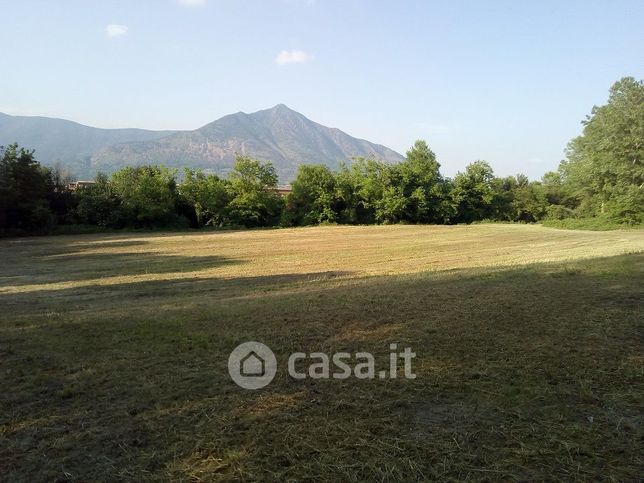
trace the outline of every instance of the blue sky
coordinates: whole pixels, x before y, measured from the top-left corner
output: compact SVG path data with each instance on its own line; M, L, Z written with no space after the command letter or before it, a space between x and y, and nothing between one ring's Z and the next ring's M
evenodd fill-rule
M61 117L99 127L138 127L154 129L193 129L234 111L250 112L283 103L316 121L403 152L418 138L426 139L437 154L445 174L452 175L476 159L488 159L500 176L522 172L535 179L558 165L568 140L582 131L580 123L594 105L605 103L610 85L624 75L644 78L644 1L492 1L264 0L0 0L2 24L0 31L0 112Z

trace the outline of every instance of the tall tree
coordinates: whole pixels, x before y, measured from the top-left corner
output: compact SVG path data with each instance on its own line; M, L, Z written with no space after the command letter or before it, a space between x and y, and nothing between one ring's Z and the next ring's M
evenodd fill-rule
M96 176L93 185L78 188L75 193L78 203L76 210L76 219L78 223L103 227L118 228L125 226L128 222L120 215L121 201L115 192L107 175L100 173Z
M625 77L611 87L608 103L603 106L593 108L590 116L583 122L584 126L583 134L570 142L567 152L567 159L559 168L569 193L577 199L577 212L584 216L602 215L623 222L642 222L644 201L644 83L631 77Z
M226 223L227 219L227 206L230 200L230 191L227 182L214 174L206 174L201 171L195 171L185 168L183 181L179 186L179 193L182 199L193 208L196 218L197 226L220 226Z
M318 224L324 222L334 222L338 220L338 196L336 190L336 180L333 172L326 165L300 165L296 179L292 183L292 190L287 197L283 219L285 224L290 226Z
M16 143L5 147L0 147L0 231L9 231L13 230L29 232L46 230L56 221L50 209L49 197L53 189L51 174L49 170L41 166L34 157L34 152L21 148Z
M181 224L176 211L177 193L175 176L176 172L163 166L148 166L144 166L123 168L112 175L111 182L111 188L119 199L121 204L119 210L125 224L132 226L161 226Z
M374 160L357 157L350 166L342 164L336 178L338 200L339 222L353 224L368 224L376 222L376 204L382 195L384 172L386 165Z
M232 223L249 227L258 226L268 226L276 224L279 220L283 202L277 191L278 178L275 167L270 163L264 163L246 156L238 155L233 169L228 178L231 201L228 206L228 215Z
M433 151L429 147L425 141L417 140L414 145L406 154L406 160L398 164L397 169L399 176L400 193L407 201L405 208L405 217L407 221L422 223L435 223L442 222L450 215L446 211L446 207L444 203L446 192L446 186L440 172L440 166Z
M495 192L493 184L495 179L491 166L485 161L479 160L467 166L465 172L458 173L454 178L451 196L455 205L457 208L456 221L461 222L470 223L474 221L486 219L491 216Z
M69 169L58 163L49 169L50 173L50 184L51 188L48 196L50 207L57 220L57 223L73 223L73 214L77 206L77 198L70 188L71 183L75 181L75 178Z

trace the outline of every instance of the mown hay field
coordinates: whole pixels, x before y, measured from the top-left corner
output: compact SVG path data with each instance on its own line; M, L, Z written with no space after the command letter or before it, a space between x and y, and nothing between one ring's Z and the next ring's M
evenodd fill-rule
M8 481L279 480L376 481L423 480L637 480L641 473L643 373L642 315L644 268L644 232L639 230L600 232L570 231L523 225L322 227L272 230L66 236L1 240L0 249L0 479ZM251 392L235 385L228 376L227 357L237 343L258 340L272 348L282 369L291 352L372 352L380 363L388 359L390 343L411 347L417 355L412 364L417 379L294 379L281 369L266 388Z

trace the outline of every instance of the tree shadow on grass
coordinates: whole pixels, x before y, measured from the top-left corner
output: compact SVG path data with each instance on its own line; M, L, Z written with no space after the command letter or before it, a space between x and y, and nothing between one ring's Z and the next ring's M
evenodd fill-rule
M6 262L0 273L0 290L4 287L47 284L78 281L111 277L131 276L160 273L175 273L201 271L232 264L240 264L244 261L215 256L192 256L169 254L150 251L107 251L103 252L95 250L114 249L137 249L151 243L141 240L103 242L80 245L76 243L58 246L53 249L49 247L41 255L37 252L30 254L29 264L12 259Z
M350 279L322 273L222 279L164 280L118 284L114 300L104 285L54 290L52 295L83 299L96 314L76 320L68 314L17 332L2 330L5 376L0 393L2 433L0 460L8 479L50 479L107 480L121 479L192 480L295 480L359 481L500 479L504 480L591 479L637 480L642 420L636 389L642 345L640 336L642 254L497 270L486 269ZM287 358L293 351L370 351L381 362L387 362L390 342L413 347L415 380L296 380L283 373ZM232 384L227 373L227 356L240 341L261 340L275 350L280 371L272 384L259 391L246 391ZM24 306L15 310L44 320L41 309ZM0 298L15 301L14 294Z
M159 306L166 305L167 301L179 297L191 302L195 298L204 297L209 301L232 298L239 299L251 296L263 296L271 293L279 296L285 290L292 290L338 279L350 277L353 273L348 271L329 271L298 274L280 274L260 276L234 277L220 277L210 276L199 278L186 268L193 262L201 269L218 266L228 263L237 263L238 261L223 261L213 257L193 257L197 260L189 260L179 257L174 267L169 264L168 259L173 257L155 255L150 257L151 262L160 263L158 273L168 274L169 278L149 281L134 281L110 283L92 283L84 285L50 288L45 285L37 289L15 292L0 292L0 305L13 306L23 304L58 310L62 308L69 310L75 307L83 308L95 304L108 304L129 305L136 309L137 305L158 302ZM156 273L149 269L155 265L148 265L142 274ZM122 264L118 269L121 275L125 275ZM185 277L180 276L183 271L188 272ZM137 275L131 271L126 275ZM95 277L86 277L93 281Z

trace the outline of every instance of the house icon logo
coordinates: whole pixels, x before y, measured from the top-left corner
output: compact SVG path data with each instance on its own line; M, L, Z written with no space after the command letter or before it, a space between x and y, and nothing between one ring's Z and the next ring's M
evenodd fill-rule
M261 377L265 375L265 361L254 351L252 351L244 357L240 362L241 370L240 372L242 376L247 377Z
M243 388L252 390L261 388L272 382L277 370L277 362L274 354L268 346L259 342L252 341L243 343L237 346L231 353L228 360L228 368L231 379L238 385Z

